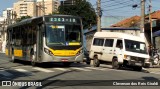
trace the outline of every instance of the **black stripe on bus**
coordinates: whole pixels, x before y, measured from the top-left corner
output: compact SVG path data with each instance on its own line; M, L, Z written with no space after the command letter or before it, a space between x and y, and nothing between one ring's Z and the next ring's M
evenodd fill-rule
M53 49L54 50L75 50L81 48L79 47L83 47L79 45L80 46L48 46L48 47Z

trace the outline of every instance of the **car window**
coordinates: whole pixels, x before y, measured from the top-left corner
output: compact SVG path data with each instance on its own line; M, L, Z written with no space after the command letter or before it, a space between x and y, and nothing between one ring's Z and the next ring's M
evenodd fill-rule
M104 40L105 39L95 38L94 37L93 45L98 46L103 46Z
M117 40L117 42L116 47L119 48L123 48L123 45L122 40Z
M113 47L113 43L114 39L106 39L105 42L105 47Z

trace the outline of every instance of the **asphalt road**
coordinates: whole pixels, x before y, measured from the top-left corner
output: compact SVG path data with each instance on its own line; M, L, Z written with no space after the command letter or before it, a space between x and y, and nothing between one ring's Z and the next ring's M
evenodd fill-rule
M158 72L153 72L149 73L145 68L142 72L137 71L133 71L130 69L115 70L111 68L111 66L103 64L99 67L94 68L84 63L75 63L73 64L69 67L64 67L62 64L58 63L52 63L40 64L40 65L36 67L32 67L29 62L19 61L17 63L13 63L9 61L9 60L4 54L0 54L0 75L1 85L3 80L8 82L8 81L12 83L12 87L5 86L1 86L0 89L36 89L43 89L41 88L50 89L107 89L105 88L114 89L159 89L160 84L159 79L160 81L160 73ZM31 83L35 83L40 86L38 87L30 87L35 84L31 84ZM156 85L149 86L150 82L151 82ZM132 84L142 84L139 86L135 86ZM18 83L23 87L19 87ZM3 82L3 85L5 85L5 82ZM158 83L158 86L155 84Z

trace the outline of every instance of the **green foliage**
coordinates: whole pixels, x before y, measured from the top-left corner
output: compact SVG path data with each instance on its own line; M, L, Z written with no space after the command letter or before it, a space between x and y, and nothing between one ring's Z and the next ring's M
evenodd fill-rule
M75 4L73 5L63 5L58 8L59 14L72 15L76 16L80 16L82 19L83 24L84 28L89 28L91 24L92 25L95 25L96 23L96 15L95 11L90 2L88 2L85 0L76 0Z
M60 13L57 12L52 12L52 15L56 15Z
M19 22L25 19L31 18L31 16L27 16L29 15L25 16L20 17L22 18L17 18L16 22Z

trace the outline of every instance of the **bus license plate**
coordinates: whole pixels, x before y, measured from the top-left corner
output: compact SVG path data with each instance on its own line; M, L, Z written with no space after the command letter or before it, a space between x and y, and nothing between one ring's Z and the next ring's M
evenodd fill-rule
M68 59L60 59L64 62L68 62Z

